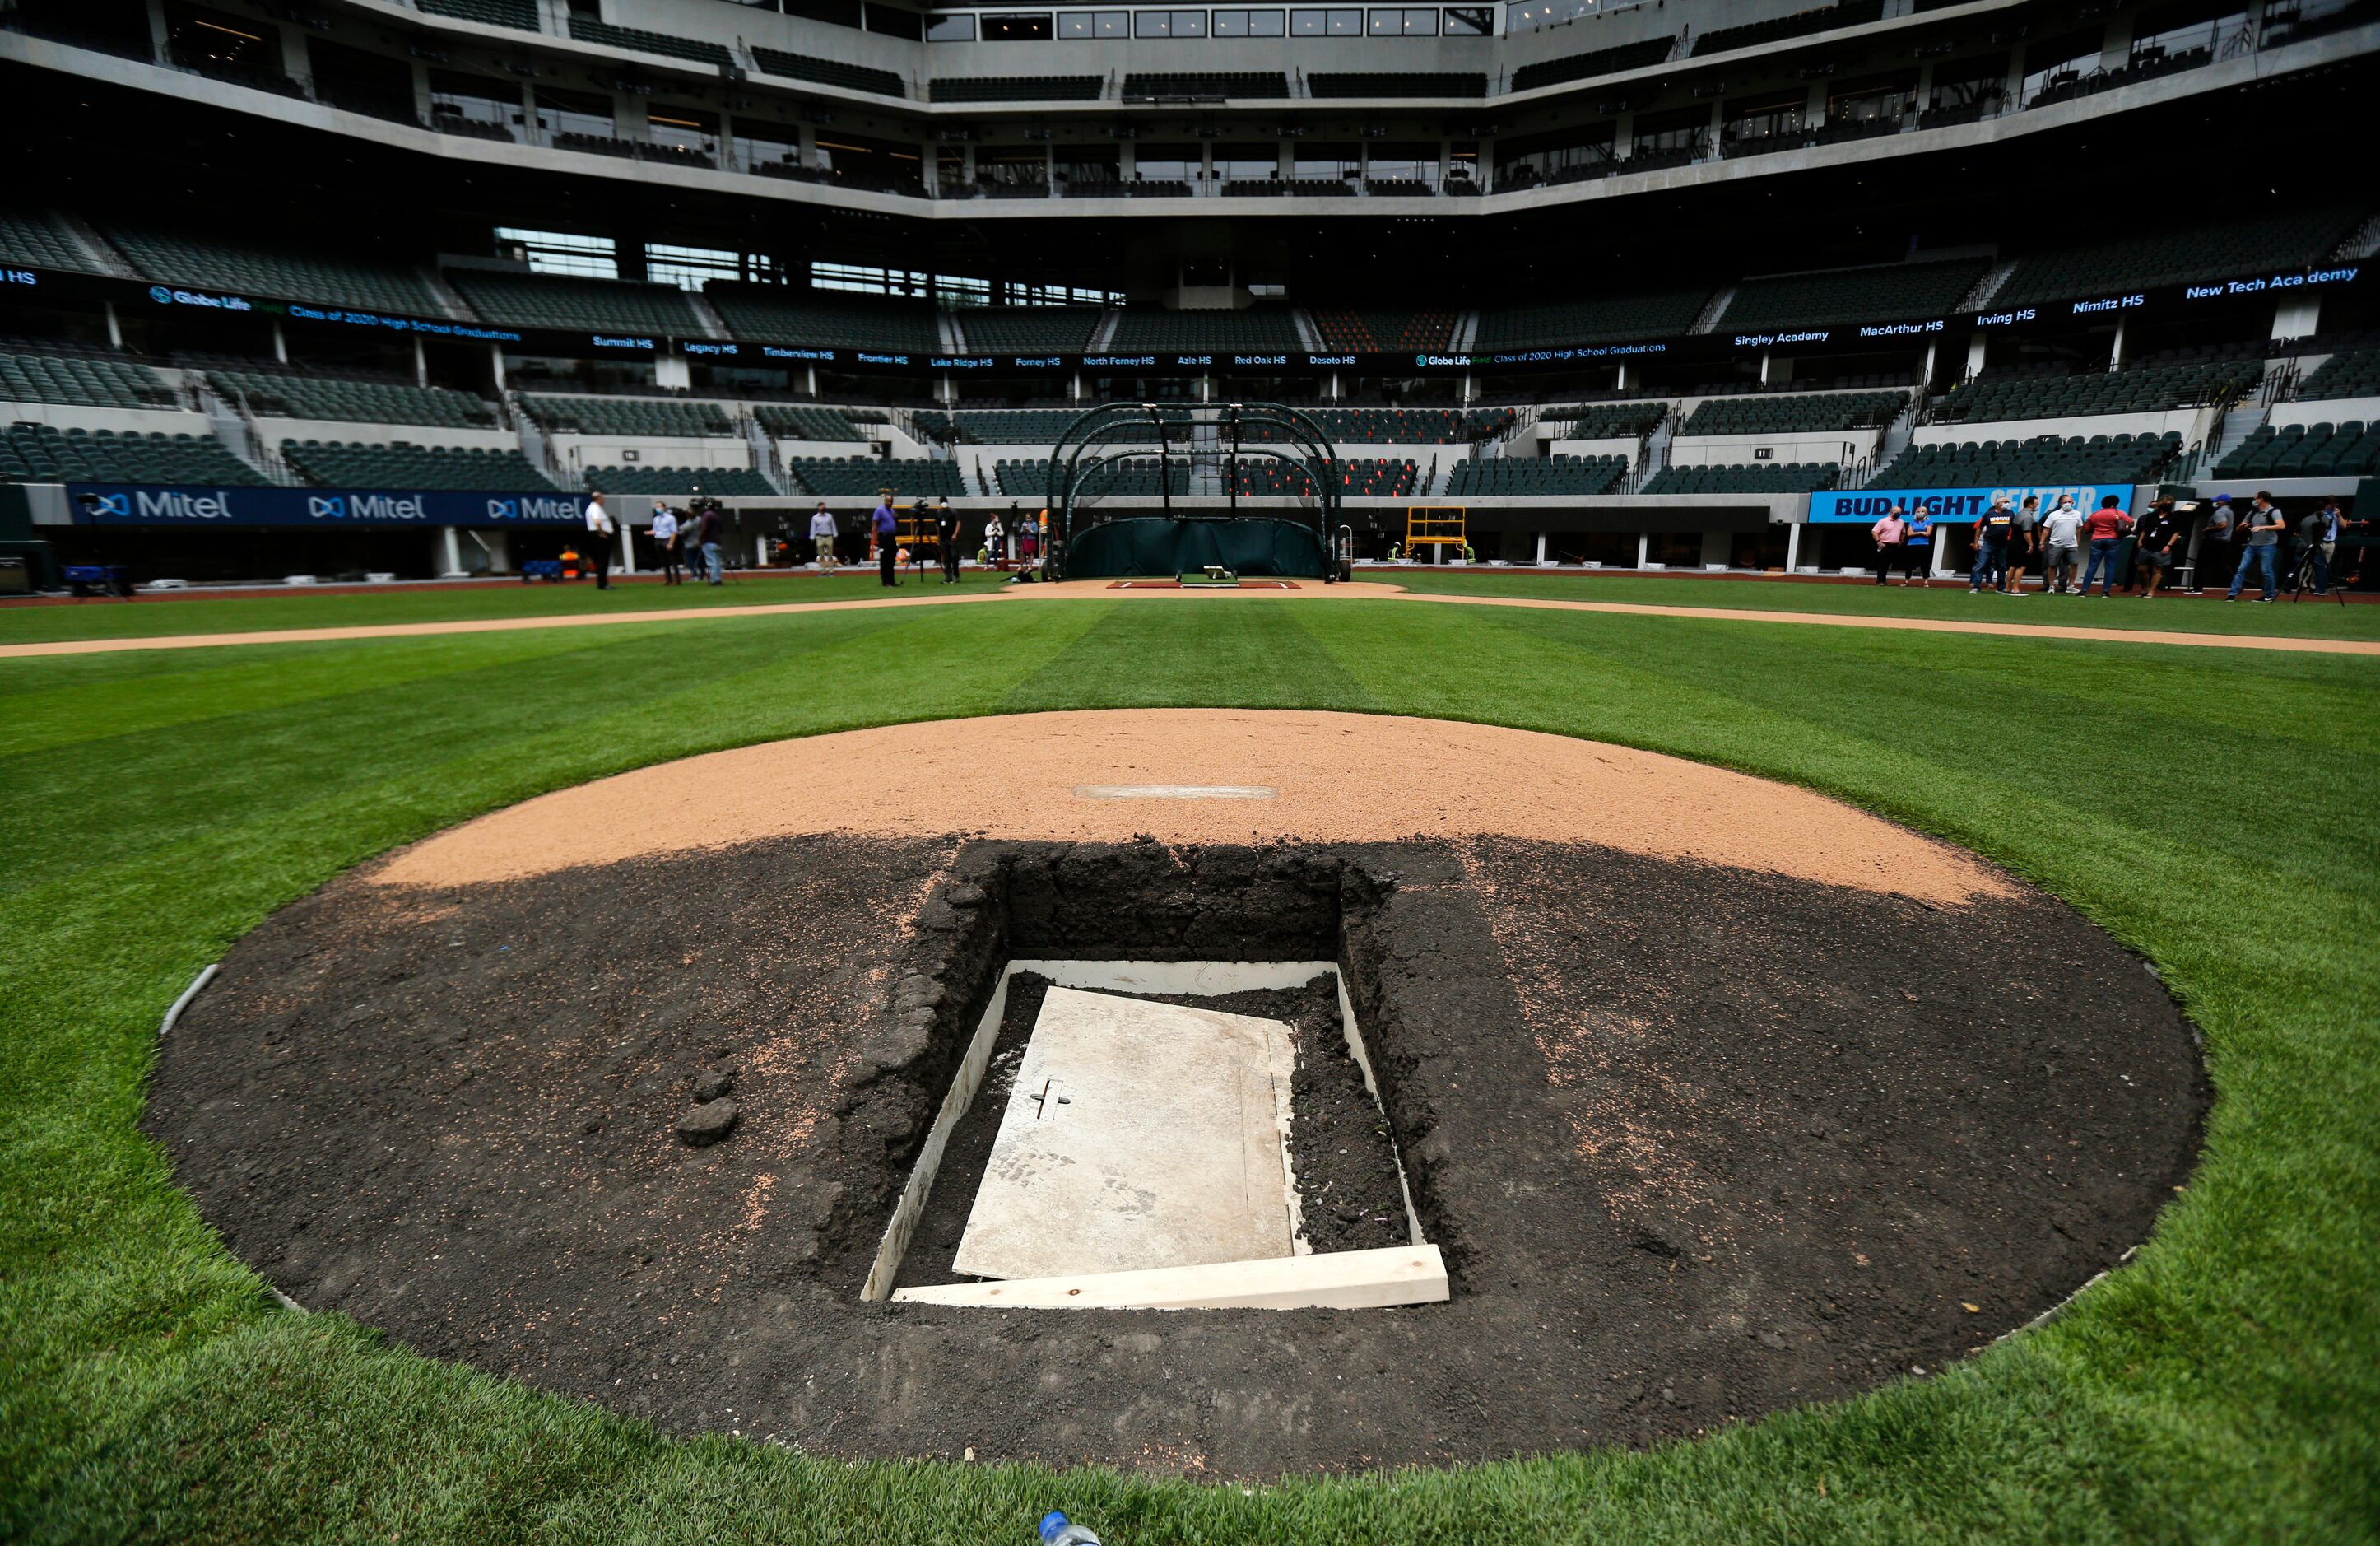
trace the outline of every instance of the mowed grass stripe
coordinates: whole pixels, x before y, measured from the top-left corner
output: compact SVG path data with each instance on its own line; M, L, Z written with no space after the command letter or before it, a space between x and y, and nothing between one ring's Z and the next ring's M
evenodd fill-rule
M2367 1292L2374 1252L2373 875L2307 827L2180 829L2138 802L2040 809L2073 764L2066 735L2027 733L2044 704L2021 693L1979 717L1961 688L2046 647L1973 637L1927 640L1939 686L1874 669L1841 631L1376 603L1293 608L1297 640L1203 637L1151 604L979 607L873 615L899 622L789 648L815 616L677 629L663 651L690 678L674 690L577 719L535 713L491 723L431 691L407 711L448 730L390 747L371 781L296 805L277 804L305 750L285 739L250 746L231 715L184 731L257 786L232 822L201 822L0 901L0 999L13 1007L0 1053L0 1534L12 1538L341 1538L985 1540L1018 1537L1054 1504L1127 1541L1982 1537L2071 1540L2368 1535L2380 1363ZM2149 1251L2058 1324L1932 1379L1646 1455L1609 1454L1252 1490L960 1466L838 1467L714 1439L678 1444L592 1408L415 1357L335 1319L272 1313L255 1278L220 1251L132 1125L156 1017L195 968L257 918L368 853L536 790L719 744L898 717L1127 701L1269 702L1320 685L1350 695L1331 706L1437 712L1599 736L1801 778L1980 846L2052 883L2154 955L2209 1029L2222 1097L2208 1166ZM2203 766L2194 722L2133 702L2093 723L2111 764ZM40 770L43 794L68 814L91 777L144 783L164 799L186 763L119 757L131 736ZM2246 776L2369 779L2357 746L2240 736ZM2261 677L2281 713L2374 682L2369 664L2297 660ZM2117 655L2197 681L2215 652L2120 648Z
M721 606L781 604L996 591L1005 578L971 571L957 588L944 588L937 578L907 576L899 589L887 592L871 568L824 577L780 572L747 575L722 587L630 582L599 592L589 583L528 585L487 583L398 590L278 591L115 602L0 604L0 644L266 630L603 615L667 609L697 614Z
M1708 607L2043 626L2380 640L2380 605L2360 600L2344 605L2331 599L2232 603L2174 594L2149 601L2129 593L2106 599L2027 593L2022 597L1969 593L1964 575L1926 589L1745 578L1602 576L1513 570L1403 570L1386 578L1417 593L1597 602L1643 605Z
M1364 709L1376 706L1362 688L1300 624L1300 615L1314 609L1293 603L1232 603L1211 607L1189 602L1072 602L1034 606L1032 610L1096 611L1099 617L1072 648L1018 682L1004 702L1006 712L1076 708L1087 702L1118 707L1217 707Z

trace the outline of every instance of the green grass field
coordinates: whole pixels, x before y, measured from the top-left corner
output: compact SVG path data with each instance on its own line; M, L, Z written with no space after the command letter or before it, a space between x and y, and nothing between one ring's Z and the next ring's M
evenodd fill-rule
M2380 840L2366 811L2380 751L2380 659L1377 602L1264 604L1087 601L0 661L0 1540L1023 1542L1045 1508L1062 1505L1115 1542L1950 1540L2372 1540L2380 1525ZM618 770L736 744L917 718L1144 705L1292 706L1462 717L1623 742L1809 785L1975 848L2065 897L2153 960L2204 1029L2218 1097L2203 1168L2137 1258L2055 1321L1933 1377L1666 1448L1249 1488L940 1464L848 1467L724 1439L675 1440L592 1407L415 1357L350 1322L283 1311L199 1218L136 1125L159 1016L195 972L270 912L365 858L488 809ZM1924 608L1924 615L2153 615L2158 626L2210 629L2224 614L2365 638L2373 610L1985 599L1720 582L1447 576L1431 583L1689 604ZM395 621L589 605L587 592L497 590L0 612L0 639ZM874 592L867 577L684 596L689 605ZM641 588L605 600L630 611L662 599Z

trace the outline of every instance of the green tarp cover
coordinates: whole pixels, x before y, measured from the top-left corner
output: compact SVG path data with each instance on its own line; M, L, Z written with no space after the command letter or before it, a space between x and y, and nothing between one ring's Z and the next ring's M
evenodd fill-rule
M1072 544L1064 571L1069 578L1175 577L1219 566L1248 578L1325 578L1325 551L1313 527L1270 517L1171 520L1152 517L1133 517L1103 522L1079 533Z

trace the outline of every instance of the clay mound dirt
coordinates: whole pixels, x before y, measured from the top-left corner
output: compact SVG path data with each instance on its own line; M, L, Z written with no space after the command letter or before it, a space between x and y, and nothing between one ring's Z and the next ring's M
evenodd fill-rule
M648 768L532 799L455 828L393 856L371 875L382 884L439 888L505 880L769 838L826 833L918 838L958 832L996 839L1120 843L1145 834L1169 844L1381 842L1500 835L1596 846L1651 858L1692 860L1950 906L2010 895L2010 883L1973 857L1809 791L1654 753L1558 736L1446 721L1331 712L1148 710L1059 712L913 724L759 745ZM1270 792L1257 797L1197 797L1216 789Z

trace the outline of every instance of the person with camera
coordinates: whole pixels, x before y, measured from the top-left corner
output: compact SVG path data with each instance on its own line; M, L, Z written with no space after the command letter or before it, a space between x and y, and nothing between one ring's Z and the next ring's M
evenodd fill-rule
M2327 501L2323 507L2311 512L2300 521L2300 567L2309 569L2314 595L2327 595L2331 582L2331 566L2343 525L2338 501L2334 498Z
M2275 600L2277 587L2277 568L2279 539L2287 524L2281 510L2272 503L2269 492L2260 490L2255 495L2252 508L2242 517L2248 532L2227 599L2236 603L2252 567L2260 571L2263 590L2262 602L2269 604Z

